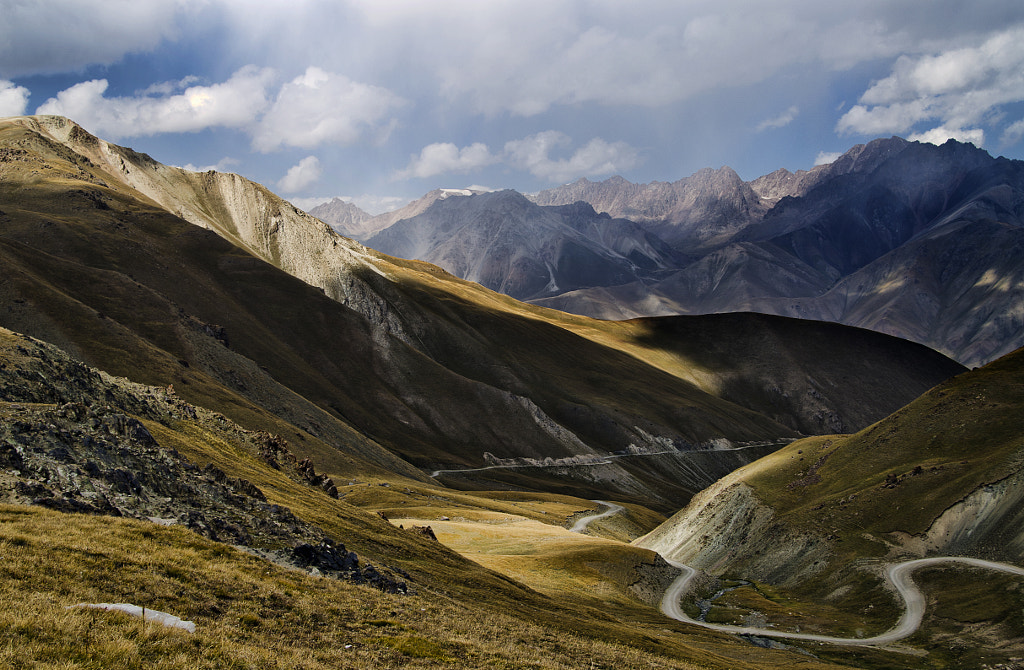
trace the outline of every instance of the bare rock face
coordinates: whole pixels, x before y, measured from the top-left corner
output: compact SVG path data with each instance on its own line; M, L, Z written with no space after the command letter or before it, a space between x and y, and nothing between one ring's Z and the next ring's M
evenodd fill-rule
M650 533L635 541L634 545L653 550L669 559L684 563L716 576L724 572L779 585L795 584L812 577L824 567L830 554L830 543L826 535L797 531L778 521L773 510L760 502L750 487L737 478L729 475L696 496L688 506Z
M391 264L379 254L350 239L338 235L327 225L283 200L264 187L235 174L215 172L196 173L162 164L148 156L94 137L69 119L53 116L20 118L21 123L63 145L61 151L71 150L112 174L112 179L142 193L167 210L195 225L214 231L232 243L270 262L291 275L320 288L329 296L364 313L380 327L381 332L408 340L407 332L386 301L363 277L388 274Z
M597 214L586 202L559 207L539 207L514 190L439 198L415 216L397 222L368 240L369 245L389 255L426 261L438 265L455 275L519 299L543 297L586 286L630 282L674 263L674 253L668 246L633 223Z
M574 183L540 192L532 200L543 205L564 205L581 200L589 203L599 212L639 222L677 249L689 251L714 245L726 240L744 225L760 218L769 209L761 197L730 168L724 167L717 170L708 168L675 182L654 182L647 184L634 184L620 177L615 177L596 183L583 178Z

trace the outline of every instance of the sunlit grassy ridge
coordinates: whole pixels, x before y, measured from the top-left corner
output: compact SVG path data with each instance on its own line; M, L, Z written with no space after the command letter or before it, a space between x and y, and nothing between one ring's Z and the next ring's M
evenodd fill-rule
M830 529L835 525L847 540L866 533L878 538L875 554L887 552L882 539L895 531L915 536L924 533L944 511L973 491L1020 471L1024 442L1020 418L1024 409L1024 351L1018 351L990 364L946 381L888 418L848 437L816 438L796 442L754 465L745 477L763 501L773 507L786 522L808 528ZM984 547L994 553L1015 550L1004 545L1016 535L1016 529L1007 528L1007 536L991 538Z

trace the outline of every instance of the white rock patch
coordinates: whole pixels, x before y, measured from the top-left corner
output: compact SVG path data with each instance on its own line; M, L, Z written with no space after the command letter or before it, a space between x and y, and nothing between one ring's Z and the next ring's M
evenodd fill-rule
M80 603L66 608L89 608L123 612L133 616L142 617L144 621L154 621L168 627L178 628L194 634L196 626L194 622L185 621L174 615L126 603Z

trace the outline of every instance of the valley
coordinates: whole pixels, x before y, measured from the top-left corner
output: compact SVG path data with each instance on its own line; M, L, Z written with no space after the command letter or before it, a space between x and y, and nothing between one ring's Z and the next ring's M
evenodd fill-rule
M1024 595L1019 577L977 567L1021 563L1023 355L971 340L985 363L973 370L919 343L850 325L761 313L682 314L607 321L520 301L427 263L393 256L357 243L240 175L182 170L97 138L69 119L43 116L0 119L0 554L5 558L0 663L54 668L65 658L86 667L833 668L951 668L1012 663L1024 654ZM576 225L578 247L553 245L589 268L596 238L647 271L680 252L651 238L638 247L639 226L570 202L545 220L552 231ZM445 195L394 226L414 243L428 213L499 201L511 220L540 206L513 192ZM909 148L894 140L859 148L830 170L859 184ZM132 603L196 622L195 634L169 630L123 615L65 607L81 603ZM755 186L790 209L831 173L823 171ZM754 198L731 219L745 249L764 241L752 232L767 210ZM792 213L762 237L798 256L808 248ZM890 564L911 567L924 593L885 586ZM693 187L759 190L713 170L690 181ZM985 157L952 145L947 161L992 171ZM729 585L706 611L712 627L693 624L697 603ZM712 228L696 226L686 238L717 246ZM974 563L919 563L943 556L968 556ZM995 286L1016 276L990 265ZM817 193L814 208L831 211L838 205ZM1013 310L993 318L1013 330ZM1007 220L1005 249L1019 224ZM962 184L989 184L976 173Z

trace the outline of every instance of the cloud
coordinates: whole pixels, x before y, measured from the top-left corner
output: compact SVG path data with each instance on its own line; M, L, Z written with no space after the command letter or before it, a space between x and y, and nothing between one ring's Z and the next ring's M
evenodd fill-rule
M830 164L842 156L842 152L830 152L820 151L815 159L814 165L816 166L826 164Z
M773 3L649 0L637 6L624 3L571 0L555 3L536 0L474 2L454 0L445 3L446 11L438 11L434 3L354 0L357 24L380 42L374 66L398 68L400 59L430 81L437 81L444 96L490 117L506 113L531 117L559 105L632 105L658 107L691 98L703 92L761 82L786 71L812 64L819 70L841 70L866 61L895 56L914 42L918 19L888 10L882 0L865 0L870 7L806 0L783 0Z
M18 86L7 80L0 80L0 117L9 116L19 116L24 114L26 110L30 93L28 89L22 86Z
M253 136L253 147L260 151L269 152L284 146L311 148L326 144L351 144L374 132L383 139L394 125L387 117L395 109L405 104L404 100L385 88L354 81L342 75L328 72L316 67L308 67L304 74L283 85L273 103L260 121Z
M92 132L113 139L154 135L162 133L193 132L215 127L235 128L250 133L254 148L265 153L287 147L312 148L326 144L350 144L366 137L385 138L395 122L386 116L405 101L386 89L353 81L345 77L311 66L300 76L282 85L275 95L273 89L275 70L248 65L238 70L225 82L209 85L195 85L197 78L191 75L179 81L154 84L133 96L107 97L108 81L103 79L82 82L60 92L37 109L37 113L63 115L74 119Z
M112 139L178 132L193 132L212 127L242 128L252 123L256 117L268 104L267 89L274 76L272 70L247 66L238 70L225 82L208 86L190 86L175 94L140 95L132 97L104 97L109 83L104 79L82 82L60 92L37 109L37 114L57 114L72 118L92 132Z
M276 184L283 193L292 193L304 190L318 181L324 171L317 157L313 156L307 156L294 166L290 168L285 176Z
M849 109L838 121L836 128L839 133L872 135L907 132L923 123L940 125L915 137L968 137L971 141L983 139L984 131L980 126L997 122L1002 105L1024 102L1024 28L1017 27L999 31L976 46L955 48L919 56L901 56L896 62L890 75L875 83L863 93L858 104Z
M493 155L485 144L479 142L460 149L453 143L435 143L424 147L418 156L413 156L408 166L395 174L395 179L424 178L446 173L465 173L497 162L500 158Z
M1024 118L1011 124L1005 128L1002 136L1001 141L1004 146L1010 146L1015 144L1024 138Z
M0 23L0 72L9 77L80 70L88 64L113 64L127 54L147 51L180 34L180 19L190 11L186 2L179 0L47 0L43 2L2 2L3 19Z
M566 181L575 177L606 175L626 171L636 166L639 161L638 152L625 142L610 143L596 137L577 150L567 159L554 159L549 156L554 149L571 144L571 138L563 133L551 130L535 134L522 139L506 142L504 149L504 161L537 177L550 181Z
M761 132L768 129L776 129L784 127L788 125L795 120L799 113L799 107L792 106L777 116L767 119L758 124L756 128L756 132Z
M179 91L183 90L192 85L200 82L200 77L193 75L189 75L180 80L176 81L161 82L155 83L138 92L137 95L149 96L152 95L169 95Z
M190 163L180 167L183 169L193 172L206 172L210 171L225 172L232 166L240 164L239 160L228 157L223 158L215 164L206 166L196 166Z
M914 134L907 138L912 141L917 141L939 145L941 145L951 138L960 142L969 142L980 148L984 143L984 129L950 129L944 126L941 126L922 133Z
M483 143L475 143L462 149L451 143L437 143L426 146L418 156L413 156L408 166L394 174L394 179L422 178L448 173L464 173L498 163L522 170L547 181L564 181L577 177L613 174L631 169L639 163L639 153L625 142L610 143L600 138L594 138L578 149L568 158L559 159L550 157L552 153L573 143L571 138L562 132L551 130L506 142L502 152L495 154Z

